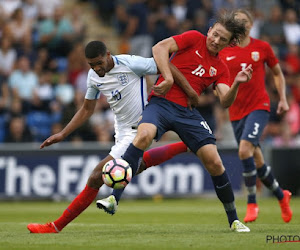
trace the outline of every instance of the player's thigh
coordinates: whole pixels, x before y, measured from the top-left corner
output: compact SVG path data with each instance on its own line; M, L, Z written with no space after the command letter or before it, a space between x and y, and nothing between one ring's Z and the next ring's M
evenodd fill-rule
M183 114L175 119L173 123L174 130L179 136L184 143L196 154L199 149L205 145L210 144L215 144L215 137L212 132L209 126L202 116L195 110L187 110L183 111L187 114Z
M251 142L255 147L259 145L259 141L264 129L267 124L269 120L269 112L268 112L264 110L257 110L252 112L246 117L243 131L240 140L245 140Z
M128 128L122 129L120 127L119 131L116 131L115 139L115 143L114 147L113 145L109 154L110 155L115 159L121 158L121 157L125 152L129 146L133 141L137 134L137 130L135 129Z
M239 145L242 139L251 142L255 147L258 143L260 137L269 119L269 112L262 110L258 110L252 112L241 120L233 121L232 120L232 125L235 137Z
M149 103L146 107L144 111L143 110L142 118L139 124L139 129L142 124L151 124L155 126L156 128L155 134L153 137L153 139L159 140L164 133L172 129L171 125L174 118L174 113L175 115L176 111L173 106L172 103L164 99L165 98L152 97ZM153 132L154 130L150 131Z

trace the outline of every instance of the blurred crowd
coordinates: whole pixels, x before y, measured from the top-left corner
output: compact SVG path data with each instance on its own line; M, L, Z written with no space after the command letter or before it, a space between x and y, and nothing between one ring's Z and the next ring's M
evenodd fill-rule
M263 138L264 142L272 145L285 146L300 145L300 0L125 0L74 0L75 4L66 9L61 0L0 0L0 142L41 142L51 134L58 132L67 124L81 105L85 95L88 67L83 52L89 25L83 17L80 4L90 4L100 25L110 27L118 36L119 45L114 54L128 53L147 57L151 57L151 47L160 40L183 32L187 30L194 29L206 34L217 13L227 10L239 8L246 8L252 12L255 21L251 33L252 37L268 41L271 45L280 61L287 82L287 93L290 110L285 116L280 117L276 115L278 97L272 76L267 71L266 84L271 100L271 116L270 121L264 132ZM113 116L103 95L97 104L96 111L90 120L68 138L69 142L88 141L109 142L114 140ZM221 108L210 88L202 96L202 105L197 107L214 132L220 144L232 146L235 142L227 111ZM175 138L174 134L165 135L164 140L171 140Z

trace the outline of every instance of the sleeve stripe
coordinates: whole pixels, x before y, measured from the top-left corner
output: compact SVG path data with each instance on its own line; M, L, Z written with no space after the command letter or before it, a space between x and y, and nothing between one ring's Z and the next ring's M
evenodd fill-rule
M142 109L143 111L145 107L144 96L144 90L143 81L143 77L139 78L141 79L140 84L141 82L141 95L142 105Z
M99 99L101 93L102 92L98 91L95 97L95 99Z
M116 64L120 65L119 64L119 61L117 57L116 56L112 56L115 60Z
M171 61L175 56L177 52L173 52L175 53L172 53L171 57L169 59L170 63Z

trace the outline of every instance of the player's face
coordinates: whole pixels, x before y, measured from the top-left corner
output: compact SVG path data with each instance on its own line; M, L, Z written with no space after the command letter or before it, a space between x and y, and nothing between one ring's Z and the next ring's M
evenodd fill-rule
M87 58L87 61L90 66L95 72L99 77L104 77L106 73L110 71L111 70L113 66L112 63L112 59L110 55L110 52L106 52L108 53L104 56L99 55L98 57L92 58Z
M250 31L253 25L252 22L246 14L238 12L235 16L235 20L236 19L240 21L244 22L246 30L246 36L249 36Z
M214 26L209 29L207 36L206 45L208 50L211 54L215 55L224 48L228 46L229 45L232 34L232 33L227 30L224 26L218 23L217 22Z

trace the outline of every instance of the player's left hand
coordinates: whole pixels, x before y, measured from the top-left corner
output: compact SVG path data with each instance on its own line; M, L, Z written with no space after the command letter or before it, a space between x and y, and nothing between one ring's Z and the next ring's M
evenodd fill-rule
M252 70L252 64L249 64L247 68L239 72L236 77L235 80L240 83L248 82L252 77L253 68Z
M280 100L278 104L277 110L277 114L279 115L283 115L285 113L289 110L289 106L286 100Z
M155 85L153 86L153 90L156 95L165 95L171 88L173 84L173 81L169 81L166 80L162 81L159 85Z

